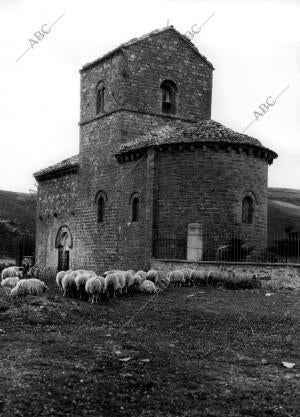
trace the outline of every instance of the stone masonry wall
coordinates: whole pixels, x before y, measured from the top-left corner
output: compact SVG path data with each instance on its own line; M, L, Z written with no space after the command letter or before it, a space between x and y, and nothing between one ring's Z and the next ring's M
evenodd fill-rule
M57 233L61 226L67 225L75 235L75 218L77 202L78 184L78 175L74 173L47 180L41 182L38 187L37 210L36 245L36 261L40 266L57 268L58 258L58 253L55 247L55 241ZM74 238L75 245L70 254L70 266L73 267L75 262L73 254L79 251L78 244L78 234Z
M97 117L95 113L96 99L96 88L99 81L103 81L105 89L104 113L120 110L128 110L159 115L164 115L161 111L161 93L160 86L163 80L173 80L177 86L177 108L176 117L192 120L209 119L211 115L212 75L213 68L206 62L173 31L169 30L157 35L153 35L143 41L117 52L116 54L85 69L81 70L81 123ZM169 120L173 116L168 116Z
M221 237L233 233L242 234L264 246L267 238L267 175L268 165L264 160L242 152L238 153L233 150L229 152L224 150L197 147L192 151L188 148L174 148L158 152L156 161L157 195L154 210L154 232L162 235L171 236L175 235L184 239L187 235L187 224L192 223L201 223L205 234L213 236L220 236L219 246L227 243L226 239L222 242ZM242 200L244 195L249 192L253 193L256 200L253 225L242 223ZM204 252L209 243L204 237Z
M212 67L194 52L177 34L171 30L150 37L143 42L133 45L130 49L126 49L124 55L124 104L129 108L148 112L161 114L161 96L160 86L163 80L171 80L175 82L177 86L177 117L197 120L202 119L209 119L211 115L212 71Z

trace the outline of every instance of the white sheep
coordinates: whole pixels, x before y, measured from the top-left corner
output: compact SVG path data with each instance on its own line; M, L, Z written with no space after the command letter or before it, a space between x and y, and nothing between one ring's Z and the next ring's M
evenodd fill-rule
M185 282L187 286L194 286L194 283L192 279L191 278L191 274L192 270L187 268L183 268L185 269L182 269L182 272L184 276Z
M218 283L224 279L228 278L228 272L223 272L217 269L213 270L209 270L207 273L207 283L211 284L215 284Z
M85 288L86 283L90 278L95 276L95 275L85 272L81 273L80 271L75 278L75 281L78 294L80 299L84 299L86 295L86 291Z
M97 276L96 272L91 270L85 270L82 272L90 275L91 276ZM83 270L79 270L78 272L82 273L81 271Z
M59 271L56 276L56 283L58 287L59 290L62 290L62 281L63 277L67 274L67 271Z
M101 275L104 277L105 277L111 274L114 274L118 272L122 272L119 270L113 269L115 270L110 270L106 271Z
M142 282L142 278L139 274L135 274L133 277L133 288L137 289L139 286L143 281Z
M74 272L68 272L70 273L66 273L62 279L61 283L63 291L63 296L66 297L76 297L77 293L77 289L75 280L75 276Z
M19 280L15 288L13 288L11 292L11 296L20 296L18 297L29 295L34 295L38 296L43 295L41 294L49 288L44 284L44 282L36 278L32 278L30 279L23 279Z
M140 270L136 272L136 275L138 275L142 278L142 282L146 280L147 278L147 273L145 271L141 270Z
M159 270L157 271L158 275L158 280L157 284L159 287L159 288L163 289L168 287L170 283L170 280L168 276L164 271Z
M190 278L194 283L196 285L205 285L207 284L208 272L204 270L193 270L191 273Z
M86 270L80 269L82 270L75 270L74 272L74 276L75 278L80 275L84 274L88 274L90 276L96 276L96 273L94 271L90 270Z
M122 291L121 290L121 288L119 280L117 275L115 274L108 274L105 278L105 288L107 296L112 294L115 299L116 296L116 292Z
M157 293L157 288L153 282L148 280L145 280L138 286L139 292L146 294L152 294Z
M82 269L79 270L77 270L73 271L77 274L75 275L86 273L84 272L88 272Z
M131 273L133 272L129 270L124 272L125 284L125 291L127 294L128 290L128 289L132 289L132 288L134 284L134 274Z
M1 282L1 286L3 287L14 288L17 284L19 282L19 278L17 277L8 277L10 278L6 278Z
M19 268L20 267L13 266L12 267L8 267L2 270L1 275L1 280L3 280L6 278L13 277L17 277L21 278L22 277L22 273Z
M158 274L159 273L155 270L152 269L148 271L146 275L146 279L153 282L154 284L158 284L157 283L159 279Z
M123 289L125 293L126 287L126 283L125 272L123 271L118 271L120 272L116 272L115 274L118 278L120 286L120 292L122 295Z
M101 276L92 276L86 281L85 286L85 290L89 297L89 302L90 300L92 304L99 301L101 294L104 294L106 290L106 284L105 279Z
M185 282L184 273L180 270L174 270L176 271L171 271L169 274L170 281L170 285L172 285L175 287L177 286L181 287Z

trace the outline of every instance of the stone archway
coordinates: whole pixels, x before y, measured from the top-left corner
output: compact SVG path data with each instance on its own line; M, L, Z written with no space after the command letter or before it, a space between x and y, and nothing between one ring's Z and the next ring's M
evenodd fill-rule
M56 238L55 244L55 248L59 249L58 250L58 265L57 267L58 271L64 270L68 270L70 265L70 249L72 249L73 245L73 240L72 235L68 226L62 226L58 231Z

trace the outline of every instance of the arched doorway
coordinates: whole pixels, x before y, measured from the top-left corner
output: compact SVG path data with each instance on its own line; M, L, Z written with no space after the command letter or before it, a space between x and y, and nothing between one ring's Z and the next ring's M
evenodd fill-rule
M73 246L73 239L70 230L67 226L62 226L59 230L56 237L55 246L58 250L58 268L57 266L58 271L64 270L68 270L69 269L70 261L70 250Z

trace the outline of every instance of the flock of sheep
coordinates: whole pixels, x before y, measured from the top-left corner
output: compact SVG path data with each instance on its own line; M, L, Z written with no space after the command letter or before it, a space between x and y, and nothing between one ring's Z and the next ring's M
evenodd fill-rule
M20 296L18 297L29 295L36 295L40 296L49 288L42 281L36 278L22 279L23 274L21 269L17 267L9 267L2 270L1 276L1 285L2 287L11 289L10 295L13 296Z
M56 283L59 289L63 292L63 296L72 297L78 297L84 300L89 300L92 304L97 302L102 298L115 297L118 295L137 292L147 294L156 294L159 288L167 286L169 283L168 276L162 272L151 270L146 273L145 271L139 271L136 273L132 270L125 271L117 270L105 271L101 277L94 272L86 270L71 271L59 271L56 277Z
M65 297L78 297L84 300L88 300L92 303L98 302L101 298L116 297L116 295L137 293L154 294L170 286L178 287L200 285L204 283L209 276L217 278L221 276L221 273L217 271L209 271L211 272L187 269L178 270L166 273L164 271L151 269L147 272L140 270L136 272L132 270L112 270L104 272L100 277L95 272L86 270L68 271L59 271L56 277L56 284Z
M58 272L56 276L56 283L63 296L76 298L78 297L83 300L88 300L92 303L98 302L100 298L115 297L122 294L133 293L155 294L160 290L170 286L179 286L196 284L196 277L195 272L200 272L190 270L174 271L167 274L162 271L150 270L147 272L141 270L137 272L130 270L126 271L116 270L106 271L99 277L95 272L81 269L75 271L71 270ZM1 276L1 286L11 289L10 295L14 296L41 295L47 288L43 281L35 278L22 279L22 272L16 267L10 267L3 270Z
M184 286L207 285L208 283L213 285L222 283L224 280L234 278L234 280L245 279L252 280L253 276L243 273L238 274L233 272L222 272L218 270L194 270L188 269L176 270L168 273L158 270L151 269L147 272L141 270L135 273L133 270L124 271L120 270L113 270L104 272L101 277L92 271L80 269L75 271L71 270L58 272L56 276L56 283L63 296L68 297L79 298L82 300L88 300L92 303L97 303L101 299L129 293L130 294L136 293L153 294L170 286L179 287ZM16 267L10 267L3 270L1 276L1 286L11 289L10 296L42 295L42 293L48 289L44 282L36 278L22 279L22 272Z

